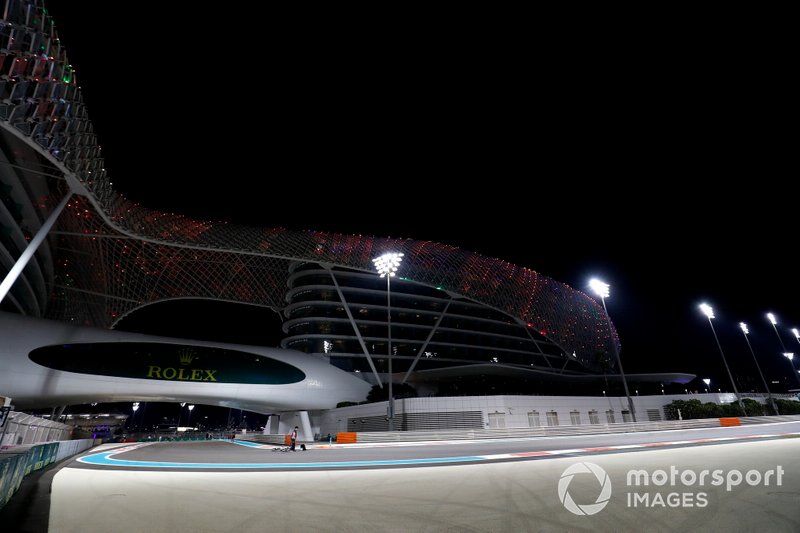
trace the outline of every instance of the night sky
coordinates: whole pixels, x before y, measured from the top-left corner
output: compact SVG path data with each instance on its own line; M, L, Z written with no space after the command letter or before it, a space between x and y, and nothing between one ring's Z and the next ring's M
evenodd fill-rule
M704 300L715 307L719 337L743 391L762 387L737 324L742 319L750 324L752 343L770 380L786 379L790 371L765 312L775 312L787 349L800 352L788 328L800 326L800 310L796 304L796 163L782 124L784 83L763 71L755 81L742 73L758 63L748 55L709 58L681 48L552 43L548 46L525 35L430 21L405 24L376 16L370 24L343 15L209 12L194 3L128 3L48 1L74 66L114 184L124 195L149 207L248 224L439 241L523 265L584 291L589 278L597 275L612 285L608 307L621 339L626 372L671 371L694 373L730 390L708 323L696 307ZM211 319L203 306L183 307L181 320L154 307L120 326L162 334L160 315L169 315L173 333L247 342L275 343L262 329L268 320L255 311L228 312L230 324Z

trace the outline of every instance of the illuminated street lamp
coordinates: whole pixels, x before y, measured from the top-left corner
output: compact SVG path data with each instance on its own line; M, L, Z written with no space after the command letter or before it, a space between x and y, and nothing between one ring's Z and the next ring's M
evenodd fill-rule
M748 326L743 322L739 323L740 328L743 333L746 342L755 362L764 386L766 391L768 395L768 400L775 414L779 414L778 408L773 399L769 388L763 374L748 337L749 331Z
M699 307L702 313L705 314L708 319L709 323L720 353L722 357L724 365L728 374L738 403L743 413L746 415L746 411L742 402L731 372L728 365L723 351L712 322L714 315L712 307L705 303L701 303Z
M777 329L777 322L776 318L774 314L770 312L766 315L768 319L772 325L784 353L787 352L785 345Z
M135 427L135 418L136 412L139 408L139 402L133 402L132 407L132 409L133 413L131 418L132 426Z
M705 383L706 387L705 391L706 393L708 392L708 388L710 384L711 380L709 378L705 378L701 380Z
M793 357L793 354L788 352L784 343L777 329L777 322L776 318L774 314L770 312L766 315L768 319L772 325L781 346L783 355L789 360L790 367L792 371L791 374L793 374L799 385L800 383L800 377L798 377L796 372L792 361ZM796 329L792 331L795 333Z
M794 353L788 352L783 353L783 354L789 361L791 369L793 374L795 373L794 365L793 363ZM798 377L798 382L800 382L800 377Z
M790 352L786 352L782 355L788 359L793 372L794 374L794 365L793 363L794 353Z
M388 355L388 427L389 431L393 431L394 427L393 421L394 415L393 383L393 376L392 361L393 359L391 337L391 320L390 297L390 279L395 276L404 255L403 253L386 253L372 260L374 265L381 278L386 277L387 281L387 333Z
M176 436L179 430L182 413L182 409L186 406L186 402L181 402L180 405L179 416L178 421L176 425Z
M187 425L191 426L190 421L192 412L195 407L195 405L190 405L188 406L189 414L187 424Z
M589 287L595 294L601 298L602 303L610 331L613 331L611 320L605 302L605 298L609 297L610 293L610 285L595 278L589 281ZM635 408L630 395L627 382L622 365L617 345L612 336L612 348L623 383L625 393L627 398L629 409L633 422L636 422Z

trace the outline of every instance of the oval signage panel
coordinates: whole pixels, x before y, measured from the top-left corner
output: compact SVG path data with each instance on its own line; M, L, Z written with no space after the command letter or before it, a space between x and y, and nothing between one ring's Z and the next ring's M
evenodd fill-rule
M270 384L288 384L300 382L306 377L303 371L287 363L256 354L221 348L201 346L191 346L157 343L120 342L116 343L90 343L55 345L38 348L30 352L29 357L33 362L51 369L75 373L130 378L207 383Z

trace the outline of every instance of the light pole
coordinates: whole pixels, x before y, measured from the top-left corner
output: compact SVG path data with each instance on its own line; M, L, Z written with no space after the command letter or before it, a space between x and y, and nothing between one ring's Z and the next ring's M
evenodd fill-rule
M710 385L711 379L709 378L705 378L701 380L706 384L705 392L708 393L708 388Z
M772 325L784 353L787 352L785 345L776 327L777 323L776 317L772 312L765 314Z
M746 411L738 391L731 372L728 365L723 351L712 322L714 315L712 307L705 303L699 305L699 309L707 316L712 332L723 360L724 365L728 374L738 403L743 413L746 415Z
M188 407L189 413L188 418L187 425L191 426L190 421L192 412L195 407L195 405L189 405Z
M756 357L748 336L749 330L747 326L744 322L740 322L739 325L747 344L753 358L755 362L761 378L766 391L768 395L768 400L775 414L779 414L778 409L771 394L770 390L761 370L760 366Z
M182 413L182 409L186 406L186 402L182 402L181 404L180 402L180 408L178 421L176 427L176 437L177 435L179 430Z
M394 431L394 426L393 422L394 414L392 360L393 359L391 337L391 320L390 297L390 279L395 276L404 255L403 253L386 253L373 260L374 265L381 278L386 277L387 283L387 331L388 353L388 427L389 431Z
M798 377L796 372L792 361L793 357L793 354L788 352L784 343L777 329L777 322L776 318L774 314L770 312L766 315L768 319L772 325L781 346L783 355L789 360L790 367L792 371L791 373L795 376L795 380L800 384L800 377ZM789 386L787 382L787 387Z
M792 330L791 330L795 337L799 344L800 342L800 333L797 328L792 328ZM798 376L798 381L800 384L800 376ZM793 365L793 369L794 371L794 367ZM797 372L800 373L800 371Z
M139 402L133 402L132 407L133 414L132 417L132 424L135 429L135 417L136 413L139 408Z
M795 374L795 370L793 362L794 354L795 353L789 352L784 352L783 354L789 361L790 367L792 371L793 374ZM800 377L798 377L798 382L800 382Z
M610 291L609 285L597 279L592 279L589 283L589 287L595 294L601 298L602 303L608 324L610 332L614 332L610 317L605 302L605 298L609 297ZM627 382L622 365L617 345L612 334L612 348L623 383L625 393L627 398L629 409L633 422L636 422L635 408L630 395Z

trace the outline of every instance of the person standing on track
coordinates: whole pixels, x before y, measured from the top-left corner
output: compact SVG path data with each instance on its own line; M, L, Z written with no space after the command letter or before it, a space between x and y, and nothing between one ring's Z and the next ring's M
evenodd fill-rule
M296 449L295 449L298 431L298 426L295 426L291 434L291 445L290 450L292 451L296 451Z

